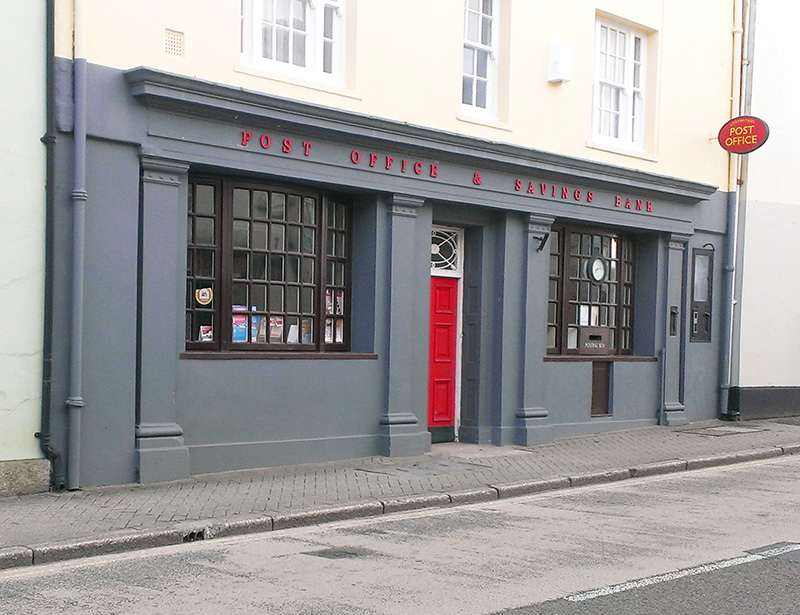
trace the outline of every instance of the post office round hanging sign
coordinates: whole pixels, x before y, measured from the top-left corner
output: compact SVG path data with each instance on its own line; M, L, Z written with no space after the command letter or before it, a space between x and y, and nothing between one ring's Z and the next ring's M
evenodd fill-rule
M741 154L747 154L759 148L767 141L769 134L769 127L763 120L752 116L742 116L732 119L722 126L718 134L718 141L721 147L730 153Z

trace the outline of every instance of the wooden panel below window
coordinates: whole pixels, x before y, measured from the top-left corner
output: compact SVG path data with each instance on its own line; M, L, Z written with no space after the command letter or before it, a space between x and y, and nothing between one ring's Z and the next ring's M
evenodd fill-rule
M610 414L610 375L612 362L608 361L596 361L592 363L592 388L591 411L591 416L602 416Z

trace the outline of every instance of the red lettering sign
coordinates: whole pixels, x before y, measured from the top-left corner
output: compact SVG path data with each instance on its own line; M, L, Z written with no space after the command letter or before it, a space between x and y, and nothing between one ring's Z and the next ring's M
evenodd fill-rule
M350 154L350 160L353 165L359 165L363 161L372 169L404 173L411 172L418 176L423 175L427 167L428 176L435 179L439 177L440 167L438 163L399 159L399 167L395 164L398 160L390 155L382 153L371 153L362 155L361 150L353 149ZM595 200L593 191L567 186L517 178L514 182L513 190L517 192L525 191L530 195L536 197L538 193L541 197L591 203ZM754 140L759 135L757 123L731 120L726 134L732 139L740 137L743 144L754 145L747 140L752 136ZM631 210L653 212L653 202L617 194L614 198L614 206ZM241 146L246 147L255 141L256 133L248 130L241 130ZM279 138L280 150L285 154L290 154L293 150L293 138ZM270 134L261 134L257 139L262 149L269 149L273 143ZM310 157L313 146L312 141L299 141L302 145L304 156ZM483 185L482 171L473 172L472 183L475 187ZM737 118L737 120L754 120L758 118Z
M741 116L731 120L722 126L718 134L718 141L722 148L731 153L742 154L747 154L761 147L766 141L769 135L769 128L763 120L752 116Z

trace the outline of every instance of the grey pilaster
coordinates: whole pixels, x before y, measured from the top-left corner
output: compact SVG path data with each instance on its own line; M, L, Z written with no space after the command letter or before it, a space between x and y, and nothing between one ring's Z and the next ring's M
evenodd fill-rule
M505 215L499 223L493 294L495 320L493 324L493 368L492 443L496 445L516 444L518 413L522 405L523 374L525 341L517 323L524 322L526 288L527 248L526 217L510 213Z
M184 444L182 427L177 423L175 398L177 383L177 358L182 348L181 327L175 326L183 321L183 301L185 277L182 267L185 262L185 231L188 164L142 156L142 182L140 272L140 322L139 373L136 442L140 483L148 483L189 477L189 450Z
M686 318L687 306L686 295L688 264L688 235L672 234L669 241L667 262L668 272L666 294L667 309L666 314L666 333L662 356L662 403L660 423L667 425L679 425L689 423L685 413L684 399L686 332Z
M416 256L418 212L425 202L420 198L395 194L390 202L389 278L389 314L387 363L388 385L386 411L380 420L381 454L388 456L410 456L423 454L430 450L431 438L427 428L427 370L420 370L420 361L427 367L427 354L424 350L427 346L428 302L419 300L429 294L427 278L418 271ZM425 343L419 345L420 335Z
M523 332L524 338L522 407L517 410L515 440L516 444L525 446L544 443L552 440L552 427L548 425L548 413L544 405L544 367L543 358L546 352L546 318L548 302L547 290L548 286L550 251L550 233L554 218L530 215L528 219L526 238L526 278L523 286L525 307Z

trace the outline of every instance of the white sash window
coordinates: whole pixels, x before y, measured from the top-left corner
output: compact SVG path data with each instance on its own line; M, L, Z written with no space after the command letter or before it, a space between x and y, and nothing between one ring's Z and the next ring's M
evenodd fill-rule
M625 26L598 19L596 34L594 111L594 137L598 142L638 149L644 149L644 128L646 37L643 33Z
M497 0L465 0L464 9L464 28L462 86L462 108L468 112L492 117L496 115L497 97L497 49L498 35Z
M346 0L241 0L241 53L243 63L253 67L305 79L342 82L344 74L344 15Z

